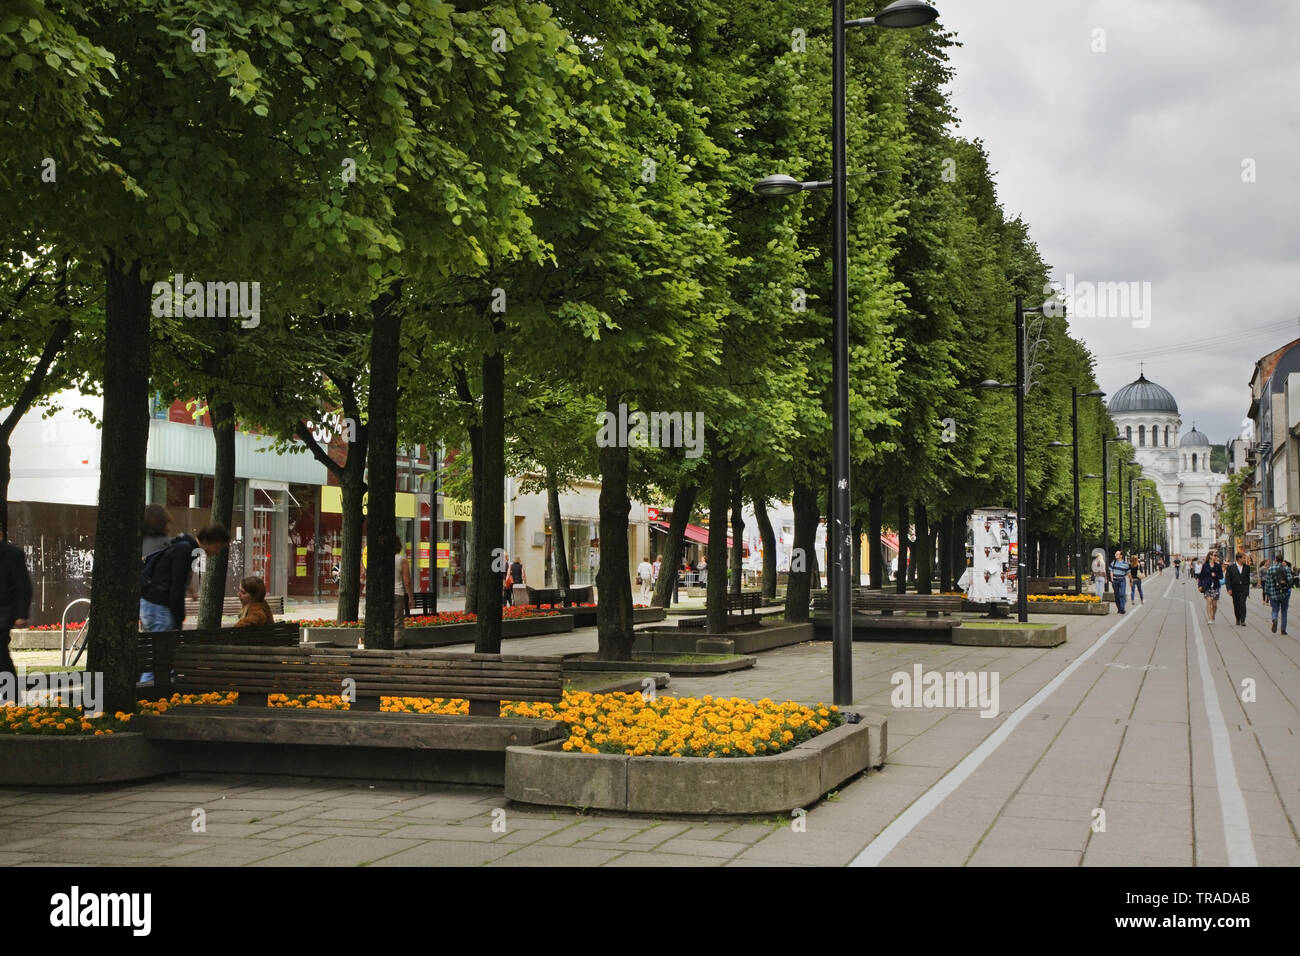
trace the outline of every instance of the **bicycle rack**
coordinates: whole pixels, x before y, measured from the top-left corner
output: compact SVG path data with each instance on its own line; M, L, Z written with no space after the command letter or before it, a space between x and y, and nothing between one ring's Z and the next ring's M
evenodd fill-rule
M67 626L67 619L69 611L76 605L82 603L91 604L90 599L85 598L72 600L65 608L62 615L61 624L61 666L68 666L66 642ZM86 621L83 625L83 630L88 625L89 617L87 617Z

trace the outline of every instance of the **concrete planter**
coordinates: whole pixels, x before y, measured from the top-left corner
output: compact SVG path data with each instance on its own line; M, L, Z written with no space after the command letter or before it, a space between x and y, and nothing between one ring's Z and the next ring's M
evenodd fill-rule
M471 643L476 640L478 624L470 623L404 628L404 640L407 647L432 647ZM566 632L574 630L574 618L566 613L552 616L502 621L502 638L517 638ZM317 627L303 627L302 642L318 642L335 646L355 647L358 639L364 632L363 628Z
M575 628L595 627L597 623L597 607L568 607L562 613L573 616ZM656 607L633 608L633 625L652 623L664 620L665 616L665 609Z
M126 781L174 773L180 769L173 755L139 733L120 732L101 736L50 736L0 735L0 786L19 786L83 785Z
M673 676L684 676L725 673L752 667L758 662L753 656L738 656L731 660L691 662L666 662L654 660L614 661L582 660L589 655L585 653L565 655L564 666L565 673L598 672L643 672L650 668L662 670Z
M888 724L881 718L844 725L780 755L748 758L638 757L564 752L556 742L529 747L509 747L506 754L505 793L509 799L528 804L605 809L639 813L716 814L743 814L783 812L809 804L857 774L884 763Z
M57 629L53 630L36 630L28 628L10 630L11 645L11 649L59 649L61 645L61 631ZM71 645L79 631L68 630L66 640L67 645Z
M1064 643L1067 638L1067 629L1065 625L1024 628L1016 627L965 627L954 629L952 633L952 644L966 646L1031 647L1054 647Z
M675 627L647 628L637 634L632 649L634 653L693 653L710 651L696 651L699 641L731 641L735 654L749 654L813 640L813 627L811 622L794 624L778 624L751 631L732 631L719 635L693 629L680 629Z
M1106 602L1090 603L1069 602L1061 601L1029 601L1028 605L1029 613L1103 616L1110 613L1110 607Z

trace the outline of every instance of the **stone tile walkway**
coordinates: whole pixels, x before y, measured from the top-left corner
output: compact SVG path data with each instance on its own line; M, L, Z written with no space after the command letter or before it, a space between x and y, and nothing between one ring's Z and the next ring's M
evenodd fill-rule
M1245 629L1223 614L1210 626L1194 588L1165 574L1148 580L1151 602L1123 616L1048 618L1069 625L1069 642L1053 650L872 643L853 646L855 705L888 713L890 756L885 769L857 779L799 817L672 820L517 808L507 804L500 788L445 785L416 788L305 780L192 776L88 792L0 790L0 864L224 866L416 865L727 866L779 865L994 866L1294 866L1300 863L1300 666L1300 640L1269 632L1267 616L1254 601ZM729 675L674 679L668 692L818 701L830 697L830 645L806 644L763 653L756 668ZM892 676L920 664L924 672L984 671L998 676L998 714L984 719L976 709L892 707ZM503 651L542 654L594 649L594 630L504 642Z

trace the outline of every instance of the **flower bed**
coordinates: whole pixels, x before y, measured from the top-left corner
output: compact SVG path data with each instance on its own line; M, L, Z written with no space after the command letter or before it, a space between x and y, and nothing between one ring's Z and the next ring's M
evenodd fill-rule
M25 630L38 631L61 631L64 625L60 624L49 624L29 626ZM70 631L80 630L84 625L84 621L78 622L68 622L66 629Z
M844 722L837 707L821 704L809 707L789 701L778 703L768 699L661 697L647 701L638 693L565 692L561 703L503 702L499 716L562 720L570 726L570 734L561 749L583 753L640 756L713 757L765 756L787 751ZM133 715L119 712L111 717L85 718L79 708L10 708L6 708L3 728L14 734L108 734L127 729ZM466 699L382 697L381 711L452 715L469 713ZM161 714L181 704L234 705L237 693L177 694L167 699L137 702L137 714ZM269 707L339 710L351 709L339 696L273 694L268 697Z
M1052 594L1031 594L1026 597L1029 602L1054 602L1087 603L1095 604L1100 603L1096 595L1087 593L1078 595Z

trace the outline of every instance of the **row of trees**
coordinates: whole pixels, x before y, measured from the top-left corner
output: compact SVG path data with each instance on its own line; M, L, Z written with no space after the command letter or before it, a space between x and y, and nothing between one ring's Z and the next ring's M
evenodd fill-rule
M149 391L207 399L217 449L213 520L232 520L236 427L255 428L322 462L342 487L344 528L339 617L357 617L362 539L374 555L395 548L395 460L398 443L457 446L474 508L469 610L479 613L478 651L499 650L504 475L523 472L550 495L553 527L559 528L558 492L579 476L599 475L601 552L625 555L631 496L672 500L668 566L677 566L685 522L697 507L712 515L708 564L726 567L725 518L752 500L774 561L767 501L793 499L796 542L807 562L789 578L787 616L804 617L816 572L813 540L829 482L830 211L824 195L760 201L751 184L774 170L809 179L828 176L830 53L823 2L781 0L753 9L712 0L495 1L210 0L199 15L181 0L139 0L130 12L93 0L16 0L0 18L0 176L6 184L1 345L14 359L0 379L5 487L11 423L65 387L103 394L103 450L95 567L130 568L138 561ZM883 527L903 530L902 568L914 550L918 590L950 586L970 508L1005 500L1014 480L1013 402L976 391L979 380L1015 376L1011 305L1017 292L1040 297L1049 274L1022 221L1002 211L982 143L959 137L945 88L951 34L928 31L858 31L850 40L850 323L855 521L874 548ZM1091 357L1058 315L1035 327L1027 435L1031 547L1047 552L1072 538L1070 459L1046 444L1069 438L1069 387L1095 388ZM135 575L98 573L93 580L91 667L105 672L110 705L131 700L137 600ZM597 414L623 408L704 414L703 455L688 455L677 433L650 449L598 442ZM631 655L631 587L623 561L601 562L599 652L620 659ZM367 647L391 646L392 565L376 560L367 579ZM211 282L257 283L259 311L213 308ZM1081 462L1099 462L1104 408L1081 406ZM219 620L224 557L209 570L200 623ZM709 578L711 627L725 614L726 575ZM1085 489L1084 527L1100 536L1100 489ZM349 440L329 443L316 438L323 423Z

